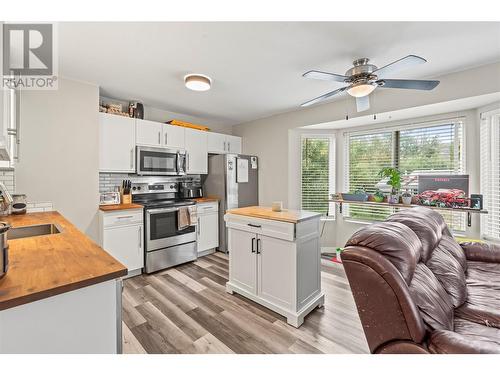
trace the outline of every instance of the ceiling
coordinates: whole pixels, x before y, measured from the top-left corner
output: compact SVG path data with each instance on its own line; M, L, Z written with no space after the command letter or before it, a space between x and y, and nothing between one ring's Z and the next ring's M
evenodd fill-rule
M500 61L500 22L408 22L404 23L384 22L265 22L138 23L100 23L60 23L58 28L59 48L59 75L98 84L103 95L119 99L140 100L146 105L202 118L225 125L237 124L283 112L297 110L300 103L342 86L338 83L309 80L301 76L306 70L315 69L344 74L355 58L369 57L374 65L382 66L409 54L421 55L429 62L390 78L429 78L493 62ZM193 92L184 87L183 76L189 73L203 73L213 78L212 90L206 92Z

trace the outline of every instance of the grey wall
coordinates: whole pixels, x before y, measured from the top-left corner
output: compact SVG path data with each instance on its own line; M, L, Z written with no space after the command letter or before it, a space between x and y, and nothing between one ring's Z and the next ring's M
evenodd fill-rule
M243 153L258 155L260 160L259 181L259 196L260 204L269 205L273 201L283 201L285 206L288 206L289 156L289 131L299 127L344 119L348 108L351 117L357 116L353 109L354 102L351 97L346 99L274 116L239 125L233 126L233 134L243 137ZM372 103L371 112L380 113L475 96L492 93L500 91L500 62L436 78L442 81L436 89L430 92L419 92L411 90L380 90Z
M99 195L98 162L98 87L89 84L60 78L58 91L25 91L21 92L20 115L20 159L16 166L16 192L27 194L29 201L50 201L56 209L81 230L93 238L97 240L97 208Z

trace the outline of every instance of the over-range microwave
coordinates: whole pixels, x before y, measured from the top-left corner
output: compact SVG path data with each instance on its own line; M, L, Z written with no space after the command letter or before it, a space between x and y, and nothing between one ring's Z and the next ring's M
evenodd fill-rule
M186 150L178 150L165 148L137 146L136 153L136 173L139 175L184 175L186 172Z

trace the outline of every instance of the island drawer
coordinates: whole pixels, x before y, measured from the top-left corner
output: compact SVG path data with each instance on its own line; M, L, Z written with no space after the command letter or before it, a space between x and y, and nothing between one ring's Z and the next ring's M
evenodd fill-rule
M272 237L290 241L295 241L295 224L281 221L256 218L242 215L232 214L226 214L224 217L227 227Z

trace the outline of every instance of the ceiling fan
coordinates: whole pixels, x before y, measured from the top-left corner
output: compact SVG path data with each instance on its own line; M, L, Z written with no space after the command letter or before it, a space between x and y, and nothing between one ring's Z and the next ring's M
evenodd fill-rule
M321 102L345 91L350 95L356 98L357 112L367 111L370 107L369 100L369 94L378 87L387 88L425 90L432 90L441 82L434 80L415 80L393 79L386 79L385 77L400 70L422 64L426 62L424 58L414 55L409 55L380 68L369 63L369 58L361 58L354 61L353 66L343 75L313 70L304 73L303 77L327 81L342 82L348 85L325 94L301 104L303 107L312 105Z

